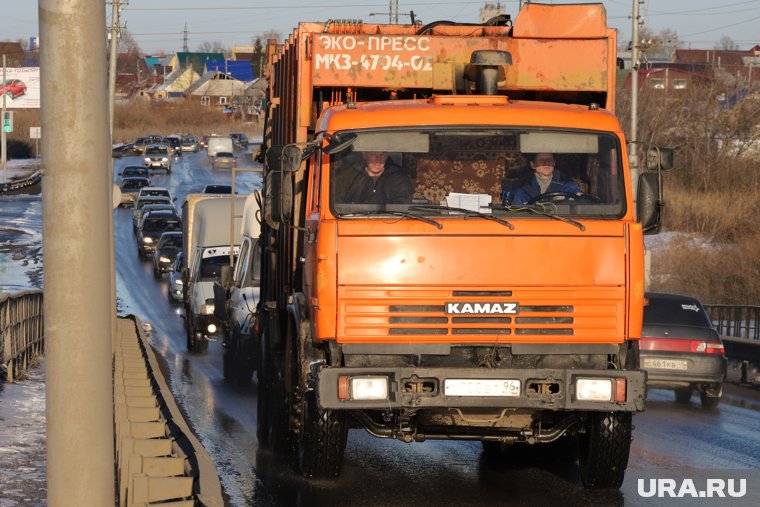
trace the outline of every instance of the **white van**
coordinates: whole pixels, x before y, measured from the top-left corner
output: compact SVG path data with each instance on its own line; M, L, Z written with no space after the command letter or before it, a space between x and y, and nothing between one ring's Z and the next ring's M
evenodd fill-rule
M233 153L233 141L231 136L225 135L213 135L208 137L207 146L207 153L209 157L215 157L218 152L226 152Z

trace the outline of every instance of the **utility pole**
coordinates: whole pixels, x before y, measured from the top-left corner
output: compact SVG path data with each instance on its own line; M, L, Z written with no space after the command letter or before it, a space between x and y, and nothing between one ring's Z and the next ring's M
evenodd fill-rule
M7 145L6 134L4 126L6 109L6 94L4 89L2 96L2 117L3 123L1 136L0 149L2 152L2 163L4 182L8 182L7 171ZM2 71L3 87L7 81L6 74L6 55L2 54Z
M113 144L114 103L115 101L115 87L116 73L117 53L119 33L119 24L120 0L113 0L111 4L112 6L112 22L110 34L110 50L109 73L109 116L111 144Z
M184 26L183 37L183 52L187 52L189 51L188 46L188 35L187 24L186 22Z
M639 172L638 149L636 144L637 138L637 116L638 94L639 88L638 84L639 56L639 0L633 0L631 59L631 121L630 132L629 171L632 184L634 203L636 199Z
M44 309L46 372L47 470L48 506L55 507L74 505L89 506L113 506L115 502L112 348L114 302L108 281L112 276L113 251L109 252L109 220L113 215L111 192L106 193L111 154L109 142L106 69L104 65L104 27L106 23L106 4L101 0L39 0L41 118L43 151L47 154L43 182L43 237L45 290ZM84 199L80 198L85 187L95 189Z

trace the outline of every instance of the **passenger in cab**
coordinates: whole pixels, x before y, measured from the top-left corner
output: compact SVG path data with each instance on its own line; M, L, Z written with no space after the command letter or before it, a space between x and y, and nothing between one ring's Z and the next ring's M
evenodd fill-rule
M543 194L558 192L576 194L581 191L576 181L570 180L561 180L559 171L555 171L555 162L554 155L550 153L537 153L529 164L534 172L528 183L515 190L512 200L512 204L524 204L528 202L532 199Z
M335 180L336 202L341 203L371 204L410 203L413 192L411 180L407 172L394 162L387 152L369 152L363 152L360 157L355 153L350 153L340 161L340 166L335 174Z

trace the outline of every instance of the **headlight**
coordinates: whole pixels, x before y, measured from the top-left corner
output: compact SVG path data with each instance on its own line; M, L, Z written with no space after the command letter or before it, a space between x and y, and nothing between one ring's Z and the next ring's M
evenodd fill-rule
M210 315L214 313L214 304L205 304L201 306L200 310L200 314L205 315Z
M338 398L342 400L388 400L388 381L387 377L381 376L371 376L359 377L339 376L338 381Z
M145 162L149 162L152 160L148 157L147 157L145 158L144 159Z
M217 327L216 325L212 323L207 326L207 330L209 334L213 334L217 331Z
M612 401L612 379L594 378L578 378L576 381L576 395L578 400L591 401Z
M168 158L167 157L163 157L161 160L164 162L167 162L168 160Z
M153 243L153 239L149 237L143 237L142 241L146 244L151 244Z
M160 256L159 258L159 262L162 263L168 264L171 263L171 259L167 257L163 256Z

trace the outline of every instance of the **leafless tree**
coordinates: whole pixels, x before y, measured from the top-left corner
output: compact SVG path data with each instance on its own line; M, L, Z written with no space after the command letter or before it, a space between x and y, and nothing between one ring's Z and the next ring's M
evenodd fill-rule
M722 36L718 43L714 47L715 50L733 51L739 50L738 44L729 36Z
M125 27L120 29L117 49L119 53L129 53L140 54L140 50L139 46L134 37L128 29Z
M228 52L221 41L204 41L198 45L197 50L198 52L211 53L222 53L226 55Z

